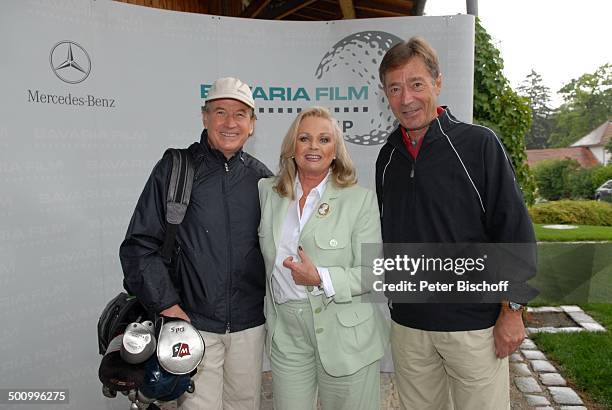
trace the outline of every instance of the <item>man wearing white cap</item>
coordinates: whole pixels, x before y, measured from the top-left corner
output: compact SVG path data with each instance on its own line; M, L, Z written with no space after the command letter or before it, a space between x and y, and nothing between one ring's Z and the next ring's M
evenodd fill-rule
M256 120L254 101L249 86L235 77L217 79L209 90L203 110L204 129L200 142L193 143L188 149L195 163L195 174L189 207L176 235L176 246L171 270L160 254L165 235L165 210L168 185L172 166L171 156L167 155L156 165L141 195L120 251L126 286L149 310L167 316L188 320L201 332L205 342L205 354L195 379L196 393L183 395L180 401L181 409L259 409L264 333L263 299L265 292L265 272L257 234L260 217L257 183L259 179L273 175L265 165L241 149L253 132Z

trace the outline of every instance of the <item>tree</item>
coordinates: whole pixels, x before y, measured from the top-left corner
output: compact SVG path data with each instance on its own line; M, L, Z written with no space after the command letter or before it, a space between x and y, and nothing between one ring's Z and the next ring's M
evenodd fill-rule
M572 80L561 88L558 92L563 95L564 102L554 117L554 130L551 135L551 145L562 147L570 145L594 129L609 118L612 113L612 65L608 63L597 68L595 72L584 74L577 79Z
M535 197L535 180L527 165L524 138L531 125L531 110L527 99L518 95L511 87L509 82L503 74L503 60L498 49L493 45L491 37L476 18L473 115L475 122L492 128L500 138L513 164L518 182L523 192L524 197L527 204L533 204Z
M520 95L529 99L532 113L532 121L530 130L525 134L525 144L528 149L546 148L552 129L551 115L552 111L550 107L550 89L543 84L541 75L532 69L523 82L518 88Z
M600 165L590 168L578 168L567 176L567 181L569 188L571 199L593 199L595 190L598 186L595 178L601 166Z
M557 200L571 197L571 188L569 180L571 175L575 174L580 168L579 164L576 160L570 159L553 159L542 161L535 165L533 170L537 184L540 196L547 200Z

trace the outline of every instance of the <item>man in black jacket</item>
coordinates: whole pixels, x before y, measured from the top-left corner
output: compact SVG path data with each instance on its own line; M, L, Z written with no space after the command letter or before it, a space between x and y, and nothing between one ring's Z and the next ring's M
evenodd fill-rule
M140 197L120 251L126 286L150 311L190 321L203 335L206 351L195 380L196 394L183 396L182 409L259 409L264 330L263 300L265 293L265 271L257 234L260 217L257 183L259 179L272 175L266 166L241 149L255 128L254 100L248 86L237 78L217 79L210 88L203 112L204 130L199 141L189 147L196 168L190 203L176 236L176 250L173 257L173 270L159 252L165 237L165 214L167 191L171 170L172 159L168 154L156 165Z
M439 107L436 102L443 83L435 51L423 39L416 37L390 48L380 64L379 75L391 108L400 125L389 137L379 154L376 165L376 184L381 216L383 242L392 243L534 243L534 233L512 167L498 138L487 128L461 122L452 115L447 107ZM396 303L391 302L390 307L392 322L391 345L401 406L406 409L445 409L453 403L455 409L509 409L508 355L519 346L524 337L524 327L521 315L522 305L513 302L445 304L425 303L418 304Z

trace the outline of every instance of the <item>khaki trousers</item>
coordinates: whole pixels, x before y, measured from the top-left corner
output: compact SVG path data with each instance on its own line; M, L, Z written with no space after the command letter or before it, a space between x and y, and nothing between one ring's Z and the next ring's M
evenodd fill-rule
M201 331L205 345L205 355L194 378L195 390L194 394L185 393L179 400L179 409L190 410L259 410L261 390L263 349L265 337L265 329L263 325L246 330L232 333L219 334Z
M279 410L316 410L317 392L324 410L378 410L380 406L380 360L362 368L355 373L350 375L335 377L325 372L319 357L314 328L313 315L309 302L291 301L277 306L278 314L271 349L271 364L273 383L274 409Z
M419 410L438 410L442 409L469 410L479 409L496 410L510 410L508 358L500 359L495 356L493 333L493 327L481 330L448 332L425 331L411 328L392 322L391 335L391 345L395 374L395 382L402 409Z

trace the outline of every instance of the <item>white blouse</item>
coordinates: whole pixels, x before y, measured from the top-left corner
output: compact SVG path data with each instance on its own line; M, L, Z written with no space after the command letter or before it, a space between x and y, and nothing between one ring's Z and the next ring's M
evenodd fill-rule
M306 286L295 284L290 269L283 266L283 260L290 256L295 260L299 260L297 251L300 235L304 226L312 215L324 192L330 177L330 172L308 195L300 216L299 199L304 194L299 178L296 178L295 189L295 200L291 201L283 225L281 239L277 250L275 263L272 274L272 282L274 301L279 304L292 300L303 300L307 298L307 291ZM321 279L321 286L314 289L311 293L316 296L324 292L327 297L331 297L335 294L328 269L323 267L317 267L318 272Z

